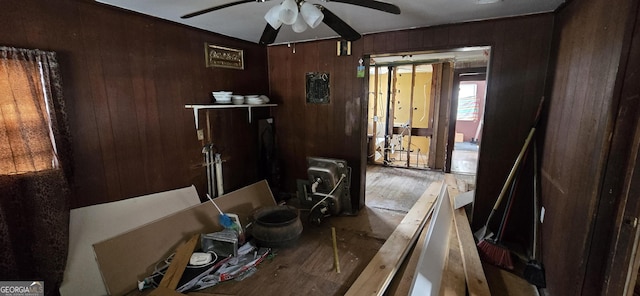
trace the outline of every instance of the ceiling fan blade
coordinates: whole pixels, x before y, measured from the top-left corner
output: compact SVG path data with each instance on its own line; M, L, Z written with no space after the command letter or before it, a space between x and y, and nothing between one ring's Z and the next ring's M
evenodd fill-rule
M326 1L344 3L365 7L382 11L394 14L400 14L401 12L399 7L395 5L388 3L378 1L370 0L328 0Z
M259 44L263 44L265 45L270 44L274 42L281 27L277 28L279 29L274 29L271 25L267 24L259 41Z
M360 39L361 35L341 19L323 6L318 5L322 12L323 12L324 16L323 22L329 26L329 27L348 41L354 41Z
M238 1L225 4L209 8L191 13L190 13L180 17L183 19L185 19L197 16L217 10L249 2L254 2L258 0L240 0L242 1Z

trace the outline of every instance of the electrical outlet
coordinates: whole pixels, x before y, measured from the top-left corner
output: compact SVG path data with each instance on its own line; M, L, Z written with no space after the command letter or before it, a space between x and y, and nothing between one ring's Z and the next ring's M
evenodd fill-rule
M544 220L545 214L545 208L543 207L541 207L540 218L540 223L542 224Z
M204 140L204 131L202 129L198 129L197 132L197 136L198 140Z

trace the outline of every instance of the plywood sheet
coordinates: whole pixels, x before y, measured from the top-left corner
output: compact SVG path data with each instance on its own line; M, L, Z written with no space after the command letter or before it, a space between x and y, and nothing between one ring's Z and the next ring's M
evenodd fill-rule
M174 190L127 199L119 201L74 209L70 211L69 248L67 262L63 282L59 290L62 295L107 295L94 255L92 245L101 241L189 207L201 203L194 185Z
M94 249L98 263L107 291L113 295L122 295L137 288L137 281L150 273L157 261L167 256L182 242L194 234L213 232L221 229L217 221L217 211L212 203L203 203L165 217L107 240L94 244ZM223 211L237 214L245 226L253 211L257 208L276 204L266 181L261 181L217 198L216 203Z

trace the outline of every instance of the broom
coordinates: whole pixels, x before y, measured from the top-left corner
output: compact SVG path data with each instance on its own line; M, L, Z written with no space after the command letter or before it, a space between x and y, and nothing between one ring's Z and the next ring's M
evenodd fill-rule
M537 150L537 143L534 139L533 149L534 157L533 169L534 167L533 178L533 225L532 254L531 258L526 265L522 276L530 283L540 288L546 288L546 283L544 267L541 262L537 261L536 256L537 252L538 226L539 209L538 200L539 196L538 191L538 173Z
M490 237L493 235L487 233L488 225L496 211L498 210L499 206L515 176L519 166L521 162L524 157L530 142L535 132L535 125L530 131L520 152L519 153L513 166L493 207L486 221L484 226L474 233L475 238L480 242L485 239Z
M527 150L531 140L535 132L537 124L539 120L544 101L544 97L542 97L539 103L538 107L532 127L514 163L498 197L488 217L484 226L474 233L474 237L475 237L477 241L481 241L487 238L492 236L492 234L488 232L488 225L492 217L497 210L509 186L513 179L521 161L524 155Z
M507 206L501 220L498 231L498 235L496 239L488 238L481 240L477 245L480 257L486 262L491 264L511 270L514 268L513 263L509 249L504 246L501 241L505 231L505 226L513 204L513 199L515 194L515 190L517 186L517 178L510 184L509 195L507 202Z

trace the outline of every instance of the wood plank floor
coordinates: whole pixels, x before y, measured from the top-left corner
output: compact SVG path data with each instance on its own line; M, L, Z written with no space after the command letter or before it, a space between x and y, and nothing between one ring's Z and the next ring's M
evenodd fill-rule
M312 296L343 295L380 248L431 182L444 179L444 174L440 172L376 166L369 166L367 172L365 201L367 205L355 216L330 217L319 226L307 222L307 211L301 211L304 230L296 245L289 248L274 250L273 255L259 265L257 272L241 281L232 280L201 291L211 295L299 295ZM509 288L515 280L496 271L487 276L490 283L495 282L496 289L502 290L495 295L533 295ZM338 250L341 273L336 273L333 262L333 252L331 234L331 227L335 227L337 232ZM473 188L473 177L461 176ZM148 291L142 293L136 291L127 295L147 295Z

